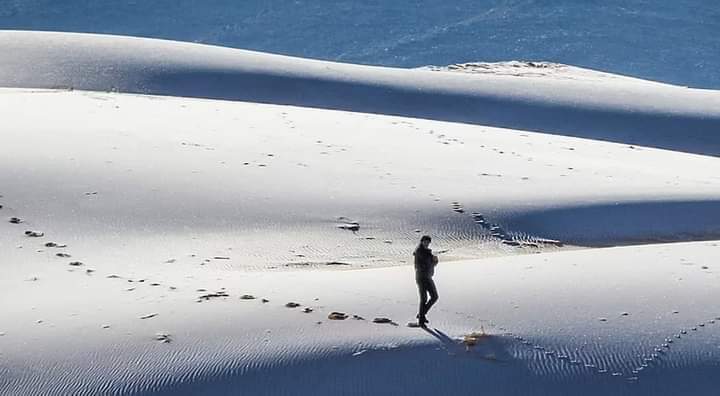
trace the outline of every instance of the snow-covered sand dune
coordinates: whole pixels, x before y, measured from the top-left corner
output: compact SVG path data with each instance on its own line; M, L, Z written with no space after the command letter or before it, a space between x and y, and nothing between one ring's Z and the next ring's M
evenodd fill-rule
M0 58L0 86L0 95L0 394L401 394L671 394L714 391L720 384L715 376L720 342L716 262L718 241L591 249L580 246L714 239L720 235L720 158L626 144L639 141L695 153L718 154L717 115L717 94L618 77L574 72L540 76L481 76L452 72L367 68L162 41L69 34L1 32L0 47L14 56ZM442 261L436 276L441 296L429 331L404 327L414 316L417 300L409 254L421 233L430 233ZM498 128L492 113L472 106L490 101L541 133ZM550 128L555 121L538 116L543 105L565 115L568 124L582 133ZM565 133L612 140L600 126L622 125L622 144L556 134ZM454 113L492 126L452 123ZM667 119L660 130L645 129L647 120ZM100 92L112 88L167 96ZM346 320L327 319L332 310L350 314ZM426 119L365 113L361 111L416 115ZM490 335L467 339L463 336L484 330ZM79 90L38 89L72 85ZM466 104L446 105L461 96ZM373 323L374 318L388 318L392 323ZM236 100L183 98L176 95Z
M476 394L529 395L706 393L719 385L716 373L720 356L720 312L717 306L717 241L576 251L445 264L436 274L442 300L432 314L430 331L404 327L417 304L411 267L332 272L324 271L246 273L197 267L180 271L173 264L141 283L137 272L107 272L102 262L93 262L94 274L67 273L58 262L33 281L12 279L25 293L3 294L4 317L13 319L3 324L0 390L3 394L348 394ZM460 342L465 335L484 330L488 335L471 347ZM327 315L335 310L349 315L346 320L329 320ZM34 269L43 264L26 258L37 253L29 251L23 262ZM375 318L389 318L394 323L372 323ZM228 297L200 297L224 291ZM283 306L289 301L301 304L296 309ZM240 299L246 293L256 299Z
M720 155L720 95L716 91L691 89L626 78L609 78L601 82L596 78L583 78L588 73L577 73L577 78L517 78L502 72L468 76L455 73L373 67L309 60L217 47L158 40L98 35L38 32L0 31L0 53L10 55L0 58L0 87L67 88L237 100L316 107L454 121L582 137L671 149L702 154Z

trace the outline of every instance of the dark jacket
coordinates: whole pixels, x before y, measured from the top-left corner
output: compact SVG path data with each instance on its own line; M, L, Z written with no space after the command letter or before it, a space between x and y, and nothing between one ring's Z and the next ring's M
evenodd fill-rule
M416 274L416 278L431 278L434 274L434 269L435 265L433 261L433 257L432 250L419 245L414 252L414 262Z

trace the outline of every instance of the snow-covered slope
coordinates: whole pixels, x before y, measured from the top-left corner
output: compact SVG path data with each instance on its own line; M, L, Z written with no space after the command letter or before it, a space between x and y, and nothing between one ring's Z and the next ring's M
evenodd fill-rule
M493 73L368 68L163 41L98 36L7 32L0 34L0 47L14 55L0 62L0 91L0 394L327 394L496 394L649 394L708 393L717 388L718 336L717 241L720 231L720 157L693 153L718 154L716 93L567 69L536 76L505 76L514 65L493 65ZM420 234L430 234L441 261L436 273L441 299L430 315L433 327L427 331L403 326L415 316L416 296L412 268L406 265ZM492 105L507 117L552 134L496 127L503 118L484 107ZM589 246L690 240L694 242L586 250ZM491 334L466 347L462 336L484 330ZM581 136L617 140L621 143L567 136L571 125ZM637 140L690 153L627 144ZM333 310L364 318L328 319ZM614 125L623 133L611 136L601 128ZM374 318L387 318L393 323L372 323ZM447 122L466 116L472 123ZM418 376L428 366L434 375ZM102 92L114 88L135 93Z
M67 88L237 100L336 109L470 123L590 138L712 155L720 155L720 95L717 91L700 90L650 83L592 79L542 78L528 78L491 74L467 76L454 73L372 67L309 60L194 44L135 38L77 34L0 31L0 52L13 55L0 58L0 87Z

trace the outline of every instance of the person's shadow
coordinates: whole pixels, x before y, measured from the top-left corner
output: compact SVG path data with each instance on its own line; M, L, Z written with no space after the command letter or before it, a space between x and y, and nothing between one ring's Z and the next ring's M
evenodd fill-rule
M504 363L508 362L512 359L512 355L508 351L506 345L506 340L503 336L489 335L476 345L472 346L468 346L463 343L453 339L443 332L435 328L422 327L422 329L440 341L447 352L452 355L459 356L464 356L497 362L498 363Z

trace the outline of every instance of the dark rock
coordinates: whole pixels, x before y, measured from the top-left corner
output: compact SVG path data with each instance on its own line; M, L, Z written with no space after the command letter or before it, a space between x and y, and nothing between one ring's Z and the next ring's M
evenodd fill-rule
M377 317L373 319L373 323L384 324L391 324L395 326L397 326L397 323L393 322L391 319L382 317Z
M348 315L344 313L340 312L332 312L328 315L328 319L333 320L344 320L348 318Z
M198 301L208 301L212 298L230 297L229 296L225 291L217 291L219 292L205 294L198 297Z

